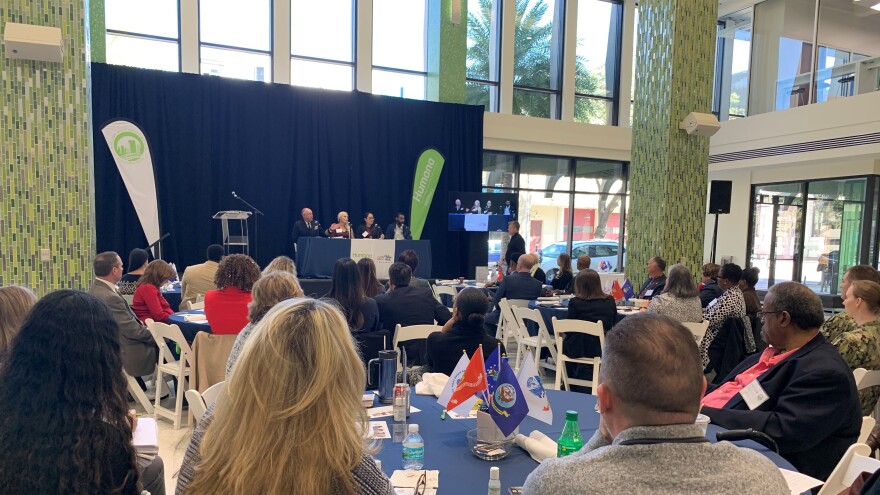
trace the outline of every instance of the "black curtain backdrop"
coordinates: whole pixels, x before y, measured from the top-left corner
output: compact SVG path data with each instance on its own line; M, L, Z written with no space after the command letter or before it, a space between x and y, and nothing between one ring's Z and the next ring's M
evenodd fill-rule
M353 92L329 91L206 76L139 69L94 63L91 70L94 129L95 193L97 250L117 250L125 261L131 248L146 247L146 240L129 197L100 129L109 121L121 118L138 123L147 137L154 164L162 232L172 233L163 243L163 259L177 263L178 269L204 260L207 245L221 242L220 222L211 218L216 211L249 209L230 194L234 191L266 214L258 219L257 261L263 266L275 256L292 253L290 232L303 207L310 207L325 228L335 221L337 212L347 210L355 227L368 209L384 229L398 211L406 212L408 221L416 160L425 147L437 148L446 160L422 236L432 243L434 277L455 277L468 272L467 234L447 232L447 193L453 190L480 191L483 107L418 101ZM254 253L254 219L250 219L252 257Z

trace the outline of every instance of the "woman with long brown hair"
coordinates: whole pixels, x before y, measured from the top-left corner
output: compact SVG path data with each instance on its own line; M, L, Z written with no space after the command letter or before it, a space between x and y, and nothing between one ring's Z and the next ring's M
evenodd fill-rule
M362 258L357 263L358 269L360 273L360 280L366 297L375 298L377 295L385 293L385 287L381 284L377 278L375 262L369 258Z
M296 493L301 495L338 494L388 495L393 493L390 483L371 458L372 444L364 438L369 419L360 403L366 376L343 315L333 304L319 300L297 298L280 302L260 321L249 338L223 392L194 432L179 474L176 494L205 494L268 495Z
M143 274L138 281L131 308L142 322L151 319L158 322L168 323L170 315L174 313L168 302L161 293L161 287L177 274L169 264L162 260L154 260L148 264Z

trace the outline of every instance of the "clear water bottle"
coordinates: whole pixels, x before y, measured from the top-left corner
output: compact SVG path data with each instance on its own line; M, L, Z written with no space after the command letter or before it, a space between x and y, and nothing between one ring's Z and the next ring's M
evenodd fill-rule
M570 410L566 412L566 421L558 441L557 457L560 458L570 455L578 451L582 448L584 441L577 423L578 419L578 415L577 411Z
M490 467L490 477L488 485L488 495L501 495L500 473L500 469L497 467Z
M408 434L403 443L402 456L403 454L403 468L409 470L421 470L424 465L424 441L419 432L419 428L418 424L410 424L408 427Z

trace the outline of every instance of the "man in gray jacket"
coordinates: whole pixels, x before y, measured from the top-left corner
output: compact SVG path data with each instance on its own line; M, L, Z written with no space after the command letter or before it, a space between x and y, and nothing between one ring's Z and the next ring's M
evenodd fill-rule
M791 493L774 463L756 451L737 447L729 442L709 443L699 426L694 423L706 385L702 370L699 351L691 333L679 323L665 316L652 313L628 316L606 335L597 393L600 416L599 429L580 451L566 458L545 460L526 480L523 494L587 494L602 493L655 494L706 493L735 495L748 494L786 494Z
M117 253L109 251L97 255L94 261L94 271L96 278L92 282L88 292L92 295L102 300L109 308L119 327L123 366L124 370L132 377L138 377L147 375L153 372L157 363L157 347L151 335L147 329L139 320L123 297L118 292L115 285L121 278L123 273L122 262Z

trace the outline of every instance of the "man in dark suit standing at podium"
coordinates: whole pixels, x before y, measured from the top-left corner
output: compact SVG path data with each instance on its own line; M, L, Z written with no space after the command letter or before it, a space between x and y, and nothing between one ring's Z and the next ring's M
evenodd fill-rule
M508 267L512 266L512 262L517 262L513 255L519 256L526 253L524 238L519 233L520 224L516 221L511 221L508 225L508 232L511 236L510 240L508 243L505 255L505 261Z
M295 222L292 232L292 239L294 248L293 251L295 260L297 243L300 237L318 237L322 236L322 228L319 222L315 220L312 210L308 208L303 208L301 212L302 219Z

